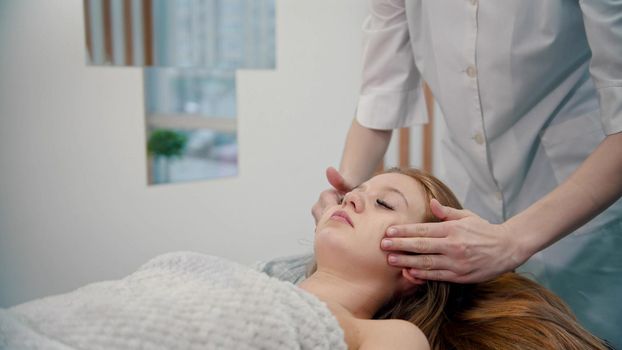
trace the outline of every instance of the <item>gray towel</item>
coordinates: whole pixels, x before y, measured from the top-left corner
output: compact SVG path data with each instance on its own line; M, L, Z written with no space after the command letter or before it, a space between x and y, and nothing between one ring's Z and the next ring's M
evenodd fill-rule
M66 294L45 298L22 304L7 310L0 310L0 349L267 349L271 350L310 349L346 349L343 332L326 305L314 296L287 282L281 281L239 264L215 257L194 253L182 252L162 255L150 261L134 273L121 280L95 283Z

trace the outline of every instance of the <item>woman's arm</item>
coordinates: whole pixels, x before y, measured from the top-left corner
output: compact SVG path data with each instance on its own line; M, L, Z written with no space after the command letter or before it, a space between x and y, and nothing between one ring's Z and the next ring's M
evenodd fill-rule
M521 253L521 258L525 260L537 252L547 247L589 221L612 204L622 196L622 132L605 138L597 148L564 183L522 212L511 218L504 224L510 235L517 238L517 245L526 250Z
M392 130L376 130L367 128L363 126L355 119L353 121L348 133L340 167L340 172L349 184L356 186L370 178L385 154L392 135Z

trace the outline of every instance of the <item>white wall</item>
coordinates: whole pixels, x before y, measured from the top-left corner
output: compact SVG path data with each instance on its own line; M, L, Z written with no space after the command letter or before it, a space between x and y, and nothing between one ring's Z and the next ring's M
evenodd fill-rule
M245 263L311 250L313 222L309 209L325 186L324 168L338 163L344 139L353 114L360 77L361 25L366 12L366 2L358 0L277 0L277 69L273 71L243 71L238 73L240 170L235 178L150 187L146 185L144 117L141 69L86 67L81 0L0 0L0 308L46 295L65 292L92 281L119 278L159 253L177 250L192 250L222 256Z

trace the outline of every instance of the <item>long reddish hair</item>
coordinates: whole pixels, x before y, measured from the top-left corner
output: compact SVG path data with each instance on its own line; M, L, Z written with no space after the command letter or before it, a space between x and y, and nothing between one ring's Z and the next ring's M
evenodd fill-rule
M539 284L515 273L507 273L487 282L464 285L446 282L428 281L416 289L413 294L397 297L378 310L375 319L402 319L410 321L420 328L427 337L432 349L438 350L457 349L475 350L510 349L609 349L606 345L580 325L566 304L557 296ZM419 170L394 168L386 172L404 174L416 180L424 189L426 204L434 197L443 205L461 209L461 205L451 190L434 176ZM438 221L428 207L425 214L425 222Z

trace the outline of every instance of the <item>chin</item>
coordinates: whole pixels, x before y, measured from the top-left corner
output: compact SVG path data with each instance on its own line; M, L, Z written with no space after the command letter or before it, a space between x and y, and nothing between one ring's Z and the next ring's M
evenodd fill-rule
M316 254L321 253L324 251L331 252L338 252L344 250L348 245L348 240L346 236L345 232L334 227L324 227L317 230L315 234L314 247Z

